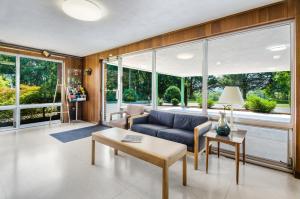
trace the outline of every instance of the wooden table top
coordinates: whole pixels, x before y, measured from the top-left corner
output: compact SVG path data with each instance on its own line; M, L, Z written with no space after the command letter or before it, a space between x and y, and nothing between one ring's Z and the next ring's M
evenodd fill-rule
M128 148L134 149L144 153L147 153L168 161L169 160L173 160L179 154L181 154L187 151L187 146L183 144L178 143L155 137L123 129L117 128L111 128L102 131L96 132L92 134L92 139L96 140L100 139L100 142L104 140L105 141L113 142L116 144L120 145L125 146ZM140 135L143 137L141 143L136 143L124 142L120 141L124 138L124 136L129 134L132 135Z
M229 143L235 143L242 144L246 136L247 131L245 130L240 130L240 129L236 131L231 131L229 135L227 136L221 136L217 135L216 131L214 130L209 131L209 132L204 135L205 137L212 138L212 139L221 141Z

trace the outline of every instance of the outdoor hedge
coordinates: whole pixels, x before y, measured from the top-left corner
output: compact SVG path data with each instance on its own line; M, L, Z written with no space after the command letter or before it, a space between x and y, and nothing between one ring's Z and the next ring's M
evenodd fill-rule
M270 113L271 112L275 109L276 105L277 105L275 101L264 99L260 97L254 95L246 97L248 98L245 104L245 108L254 112L266 113Z
M164 101L165 101L169 103L171 102L171 100L175 98L176 99L179 101L180 101L181 97L180 89L176 86L169 86L166 90L164 94Z
M127 88L129 89L125 89L123 95L123 100L126 102L135 102L137 99L137 95L135 90L131 88Z
M212 99L208 99L207 104L207 108L212 108L213 107L215 103ZM202 97L198 97L197 102L200 108L202 108Z
M171 101L171 102L173 106L177 106L179 104L179 100L175 98L174 97Z

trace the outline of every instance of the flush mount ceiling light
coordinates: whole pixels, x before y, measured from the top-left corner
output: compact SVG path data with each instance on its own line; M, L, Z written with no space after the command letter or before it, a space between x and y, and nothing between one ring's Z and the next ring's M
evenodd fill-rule
M282 51L287 49L287 45L283 44L281 45L276 45L267 47L268 50L273 51Z
M62 8L65 13L71 17L72 17L79 20L86 21L96 21L100 19L100 18L104 16L104 9L98 4L93 0L64 0L63 5L62 3Z
M179 59L185 60L192 59L194 56L194 54L188 53L180 53L182 54L178 54L177 57Z
M279 55L275 55L274 54L273 59L280 59L281 56Z
M217 64L215 65L221 65L221 62L219 61L215 63Z

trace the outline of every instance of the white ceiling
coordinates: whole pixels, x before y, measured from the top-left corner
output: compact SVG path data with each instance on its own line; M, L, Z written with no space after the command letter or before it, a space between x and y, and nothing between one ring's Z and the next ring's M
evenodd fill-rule
M130 43L164 33L197 24L236 13L262 6L280 1L280 0L200 0L171 0L167 1L157 0L95 0L100 2L107 9L107 15L99 21L93 22L84 22L71 18L63 13L61 7L63 0L0 0L0 41L20 45L80 56L84 56Z
M269 72L280 71L290 71L290 24L273 27L269 27L261 29L255 29L244 32L228 35L218 38L214 38L208 41L208 75L215 75L249 73ZM156 71L163 74L168 74L176 76L186 77L191 76L202 76L203 48L203 42L199 42L187 43L183 45L177 45L157 50L156 59ZM142 53L125 56L123 58L123 66L142 70L151 71L152 69L152 55L150 51ZM281 51L273 52L267 49L272 46L277 46L279 45L284 45L288 48ZM178 54L194 54L193 58L186 60L177 59ZM273 56L280 56L279 59L274 59Z

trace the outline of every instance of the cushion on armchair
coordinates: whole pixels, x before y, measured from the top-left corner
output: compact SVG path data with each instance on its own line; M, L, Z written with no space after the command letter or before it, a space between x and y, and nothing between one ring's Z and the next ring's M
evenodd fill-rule
M199 125L208 121L208 117L206 116L186 115L188 114L176 114L174 120L173 128L177 129L181 129L191 131L193 132L195 127Z
M170 128L174 127L173 126L173 122L175 114L173 113L166 112L160 111L152 110L149 115L148 123L149 122L151 124L156 124L166 126Z

